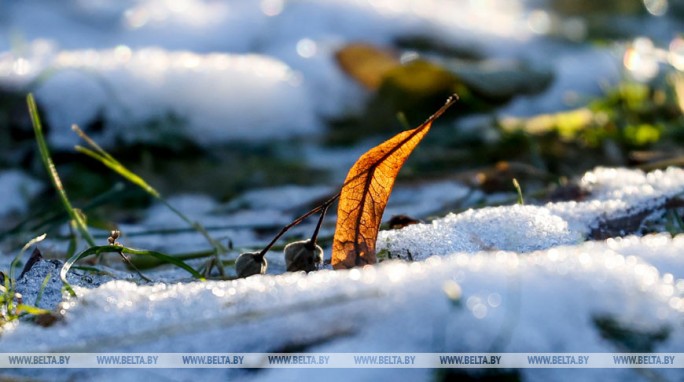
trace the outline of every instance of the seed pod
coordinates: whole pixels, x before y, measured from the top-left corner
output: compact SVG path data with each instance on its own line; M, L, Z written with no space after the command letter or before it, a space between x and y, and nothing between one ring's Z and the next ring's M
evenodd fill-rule
M258 274L265 274L267 269L267 261L265 257L259 252L247 252L242 254L235 260L235 267L236 273L239 278L243 278Z
M323 251L321 247L309 240L305 240L288 244L284 249L286 269L289 272L303 271L308 272L317 270L323 262Z

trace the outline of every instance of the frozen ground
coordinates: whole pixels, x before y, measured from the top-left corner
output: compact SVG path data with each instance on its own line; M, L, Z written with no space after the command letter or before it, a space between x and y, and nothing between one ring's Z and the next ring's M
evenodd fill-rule
M472 210L399 230L382 232L378 243L398 255L411 250L416 261L393 260L361 269L259 276L233 281L177 282L188 275L168 272L153 285L138 285L130 281L86 278L90 284L77 289L78 298L68 298L60 306L64 319L48 329L20 322L7 327L0 338L0 347L6 351L89 352L275 352L292 347L318 352L611 352L629 350L683 352L684 289L684 237L665 234L613 238L603 241L583 241L592 229L608 221L633 216L647 209L654 214L662 213L664 203L684 193L684 170L672 169L645 174L638 171L601 168L584 175L581 185L592 193L583 201L554 203L541 206L510 206ZM266 370L255 373L236 371L188 371L148 370L149 377L178 380L199 376L216 379L232 376L243 380L284 380L316 373L304 370ZM561 374L553 370L519 370L523 380L574 380L579 374L587 380L616 381L639 377L631 370L585 370ZM380 375L398 380L428 380L435 376L431 370L392 371L364 369L335 374L318 371L335 380L347 380L352 375L368 381ZM35 267L30 281L19 282L28 302L47 272L55 272L54 263L45 261ZM96 370L64 371L60 379L119 379L122 374ZM628 338L609 338L601 324L607 322L625 328ZM25 376L41 377L48 374L36 370L20 372ZM674 371L658 370L657 374L669 379L676 375ZM44 298L57 297L54 293L45 293ZM663 339L651 333L667 333Z

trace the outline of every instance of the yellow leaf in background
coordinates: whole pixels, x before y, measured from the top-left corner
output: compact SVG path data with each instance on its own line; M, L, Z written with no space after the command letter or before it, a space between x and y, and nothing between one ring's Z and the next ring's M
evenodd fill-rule
M390 52L366 43L352 43L339 50L336 54L336 58L343 71L367 88L373 90L377 90L380 86L386 73L400 65L400 61Z

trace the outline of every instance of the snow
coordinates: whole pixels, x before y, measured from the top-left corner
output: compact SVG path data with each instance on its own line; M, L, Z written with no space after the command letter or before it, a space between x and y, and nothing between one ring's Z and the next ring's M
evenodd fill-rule
M226 2L207 0L133 0L120 2L72 0L67 4L37 0L0 3L0 54L0 87L22 92L34 91L52 130L49 135L51 145L66 150L78 140L68 129L75 123L83 127L102 119L106 131L94 137L105 146L116 141L133 142L185 137L205 147L239 140L303 137L314 138L320 134L327 119L344 117L362 110L369 95L338 68L333 54L346 43L364 41L386 45L400 38L427 38L452 47L473 51L494 58L509 58L554 66L557 80L551 90L540 96L518 99L504 114L518 115L561 108L569 89L585 95L599 93L598 79L617 79L618 58L605 49L569 50L562 46L550 60L547 47L530 27L528 6L522 1L492 0L485 3L462 0L351 1L277 0L237 0ZM580 63L597 61L597 67L589 71ZM154 124L166 127L158 132Z
M659 170L647 173L637 170L610 168L598 168L582 176L580 186L591 194L585 201L550 203L545 206L526 206L492 207L466 211L460 214L450 214L429 224L412 225L398 231L382 231L378 238L378 249L386 249L394 254L405 256L410 252L412 257L422 259L431 255L443 255L457 251L498 250L525 252L561 245L571 245L587 239L590 232L604 222L637 215L641 212L657 211L667 200L684 192L684 171L678 168L670 168L664 171Z
M23 82L37 80L39 84L35 91L38 102L47 110L45 118L56 129L50 135L50 143L59 148L67 148L78 142L78 137L69 131L72 123L85 127L97 117L102 117L111 127L108 137L95 137L106 142L115 137L129 142L159 140L161 134L183 136L204 145L233 139L254 140L309 134L317 131L317 122L305 91L297 74L283 62L267 56L252 54L199 54L187 51L169 51L159 48L146 48L133 50L125 46L102 50L55 51L38 41L24 59L9 53L0 63L0 67L16 67L3 76L15 81L20 70ZM144 125L168 121L171 117L179 120L181 131L158 131ZM19 59L27 61L26 68L15 66ZM260 112L259 107L268 108L268 113ZM36 78L46 72L50 73L43 79Z
M460 214L450 214L445 218L436 220L429 224L411 225L399 231L383 231L378 239L380 249L387 249L393 254L406 256L409 252L414 259L423 259L431 255L443 255L457 251L472 252L480 250L504 250L520 252L527 252L552 246L579 243L583 237L577 232L569 230L567 222L542 207L516 205L511 207L486 208L478 210L469 210Z
M591 319L601 316L609 316L631 327L670 327L672 331L667 340L656 348L662 352L681 352L682 328L678 324L684 311L683 288L675 287L672 278L663 276L663 270L629 253L638 249L650 252L654 259L671 256L684 250L684 237L655 236L643 238L630 238L619 244L588 243L572 247L560 247L523 256L510 252L459 253L412 263L394 261L361 270L255 277L236 281L140 286L124 281L113 281L94 289L77 289L80 297L63 305L66 321L50 330L24 324L4 334L0 341L4 349L16 351L93 352L118 352L122 351L163 352L170 348L177 352L247 352L274 351L288 344L313 341L343 332L344 336L309 349L315 352L427 352L432 351L479 352L491 349L513 352L610 352L616 350L610 342L602 339ZM444 285L454 281L461 286L463 303L456 308L443 291ZM297 371L276 370L261 373L250 380L280 380ZM107 378L107 372L92 370L85 377ZM684 261L672 268L680 275L684 272ZM516 321L510 334L506 331L511 319ZM426 370L418 375L424 381L431 372ZM398 380L415 378L396 373ZM156 372L168 377L177 371ZM349 377L345 372L332 380ZM598 371L596 381L604 376Z
M295 347L314 352L610 352L623 350L601 335L595 319L607 317L632 330L669 330L666 340L652 344L657 352L683 352L684 274L684 237L664 234L593 239L609 222L661 214L667 201L684 193L684 171L675 168L647 173L628 169L598 168L585 174L579 184L588 195L579 201L472 209L429 221L430 215L472 207L483 195L456 182L442 181L396 186L384 218L404 213L428 222L380 233L377 248L414 262L392 260L361 269L284 274L282 253L269 252L269 275L224 281L190 282L185 271L169 268L144 272L155 282L148 283L116 266L97 266L110 275L96 275L72 268L69 277L79 297L62 296L56 273L60 262L50 258L50 252L63 253L51 239L40 244L46 256L16 283L26 302L33 303L49 273L40 306L55 309L64 319L47 329L22 320L3 326L0 338L2 352L273 352ZM207 147L238 141L302 138L317 143L328 119L343 118L363 110L370 95L338 69L333 54L348 42L365 41L386 46L402 38L424 37L447 48L471 52L490 59L512 59L552 68L555 80L543 94L516 98L496 114L528 115L565 109L569 95L577 99L602 92L606 84L622 78L621 48L574 46L545 39L529 24L546 2L499 0L259 0L0 1L0 87L3 91L34 92L48 125L51 148L69 149L78 139L68 130L73 122L86 128L99 118L105 122L103 132L89 132L102 145L185 138ZM289 186L251 191L223 205L204 195L175 195L168 202L205 227L217 241L236 245L226 259L234 258L239 250L264 245L264 231L277 230L312 203L336 190L328 185ZM433 370L372 370L323 371L275 369L250 372L242 370L65 370L6 371L10 379L110 380L133 379L281 381L323 377L330 380L436 380ZM173 253L198 251L210 245L164 205L154 204L138 222L119 224L124 245ZM27 212L29 200L39 195L44 185L19 171L0 171L0 216ZM309 146L302 149L304 162L342 176L371 141L350 148L334 149ZM567 380L622 381L640 377L632 369L570 371L518 370L523 381ZM310 233L315 218L292 230L283 241ZM14 254L0 255L0 269L6 271ZM331 226L325 225L320 236L331 235ZM664 370L661 375L674 379L678 374Z
M501 116L531 116L546 113L551 113L559 111L559 100L565 100L561 103L567 108L582 106L586 100L582 98L589 94L602 94L604 90L618 84L622 77L622 71L616 59L620 57L620 52L584 46L573 48L573 53L569 54L561 52L552 53L548 50L556 50L552 47L535 50L536 54L546 56L536 58L541 62L545 62L551 57L549 64L553 67L554 79L548 90L536 95L516 97L510 104L502 108L499 112ZM594 73L587 77L587 72Z
M39 193L43 188L42 183L19 170L6 170L0 172L0 217L12 213L23 213L27 211L29 201Z
M453 181L441 181L410 186L402 185L393 190L387 207L384 212L385 220L395 215L408 215L414 217L427 217L434 213L438 213L442 211L448 210L454 206L462 204L466 205L475 199L482 196L480 193L466 187L461 183Z
M266 189L253 189L230 201L226 208L231 209L246 208L257 209L261 210L266 209L278 209L285 210L304 207L307 203L312 203L318 200L324 199L332 196L336 191L330 187L322 186L307 187L292 185L285 185L285 186L265 188Z
M360 269L257 276L232 281L168 282L140 285L124 280L106 281L98 287L77 287L78 298L68 298L59 306L65 320L48 329L24 323L8 327L0 338L0 346L6 351L75 352L221 352L275 352L284 347L311 344L306 351L319 352L615 352L620 346L603 337L596 321L607 318L634 330L669 330L666 340L650 344L659 352L682 352L684 331L680 325L684 312L684 235L655 234L584 242L589 226L579 229L580 224L627 214L638 204L661 209L663 201L684 191L684 171L676 169L646 173L636 170L599 168L585 174L581 183L592 191L584 202L561 202L538 206L508 206L470 210L399 230L381 232L379 244L399 253L412 250L415 262L389 261ZM236 370L179 372L213 379L227 376L252 381L282 380L302 375L324 375L332 380L347 380L350 374L278 369L248 375ZM637 377L631 370L583 370L584 379L617 381ZM520 369L523 380L571 380L570 375L541 370ZM429 380L433 374L431 370L383 371L397 380ZM115 379L121 374L89 369L76 375L66 371L62 378ZM180 209L194 200L201 214L215 209L212 201L189 197L175 200ZM374 378L381 371L367 369L350 372L362 379ZM178 371L154 370L156 378L179 377ZM571 225L562 216L575 218Z
M614 168L598 168L593 171L586 173L579 185L592 193L592 199L582 202L566 202L548 206L552 211L556 212L570 224L586 234L598 224L600 220L613 219L637 215L641 212L654 210L663 205L668 199L682 194L681 184L684 179L684 172L678 168L669 168L665 170L658 170L647 173L637 170Z

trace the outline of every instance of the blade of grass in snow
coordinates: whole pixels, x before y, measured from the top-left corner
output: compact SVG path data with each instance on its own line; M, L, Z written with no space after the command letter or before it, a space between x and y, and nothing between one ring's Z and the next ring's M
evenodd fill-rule
M48 273L45 277L42 282L35 301L34 304L37 308L42 298L43 294L46 287L52 276L52 272L48 272Z
M76 295L71 286L67 281L66 277L69 270L76 261L91 255L97 255L103 253L121 253L133 255L138 255L151 256L174 265L187 271L194 277L204 281L204 277L184 262L172 256L166 255L155 251L135 249L116 245L107 245L103 246L93 246L78 254L73 256L66 261L60 272L60 277L64 285L65 289L69 292L71 296L76 296Z
M14 272L20 259L22 258L24 253L33 245L45 239L47 235L43 234L28 241L15 257L11 263L10 266L9 272L10 288L12 288L12 283L15 282Z
M524 200L521 188L519 183L516 178L513 178L512 183L513 181L513 186L515 187L517 194L517 203L520 205L524 205Z
M43 132L42 125L33 94L28 94L27 100L29 111L41 158L53 185L57 191L63 205L72 220L76 222L77 228L83 239L87 241L89 245L94 246L95 242L89 232L85 221L82 216L74 210L68 198L50 155L49 150Z
M17 304L15 307L15 293L14 289L16 280L14 276L14 272L17 267L19 261L28 248L42 240L47 236L44 234L32 239L27 243L24 246L10 264L9 275L4 278L4 286L0 292L0 301L4 306L5 316L0 316L0 327L3 322L10 321L17 318L21 307L21 309L25 310L23 304Z
M71 257L76 253L77 247L77 241L75 235L74 236L73 234L69 236L68 245L66 253L66 258L70 258ZM73 222L69 225L69 227L72 232L75 228Z
M115 159L108 155L104 155L84 147L76 145L75 149L79 152L91 157L120 175L132 183L138 186L148 193L156 198L160 198L160 193L136 174L130 171Z
M108 276L112 278L112 279L116 279L119 277L113 273L103 269L97 266L83 266L75 265L70 268L84 271L93 274Z
M166 262L160 259L147 256L131 256L129 260L130 260L131 264L140 269L147 269L152 268L166 264ZM202 251L190 253L186 253L171 255L170 256L182 261L207 257L215 255L213 250L208 250L206 251Z
M136 174L129 170L121 163L108 153L89 137L76 125L72 125L72 129L94 149L93 150L80 146L76 146L76 150L98 161L134 184L138 186L161 202L168 208L203 236L215 250L215 257L216 263L221 275L225 274L222 266L220 266L221 262L219 255L227 252L226 248L210 236L206 229L199 223L193 221L163 198L159 192L151 186L143 179Z
M16 308L16 312L19 313L23 312L26 313L33 315L40 315L52 313L48 310L24 304L18 304Z

